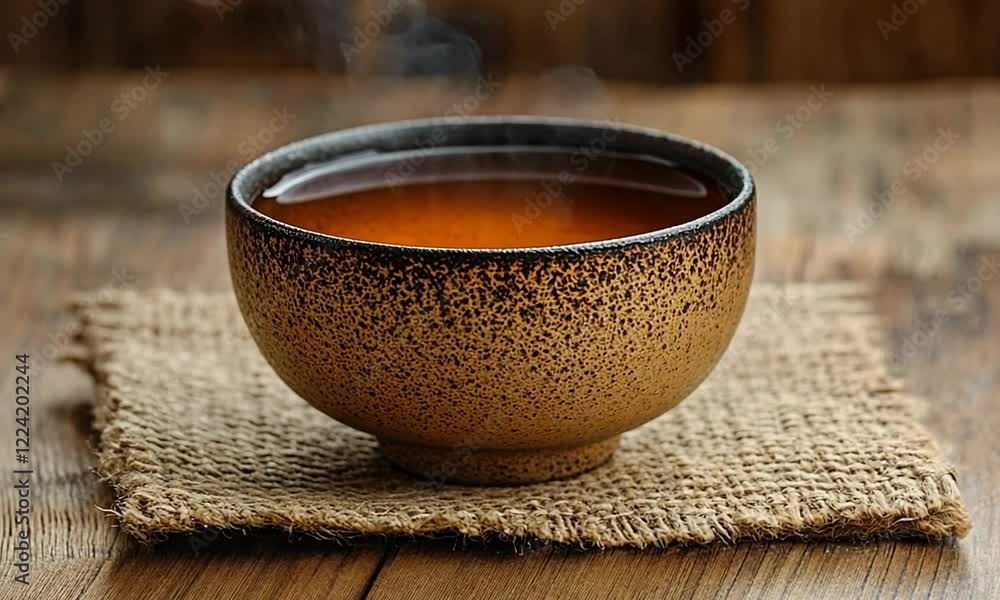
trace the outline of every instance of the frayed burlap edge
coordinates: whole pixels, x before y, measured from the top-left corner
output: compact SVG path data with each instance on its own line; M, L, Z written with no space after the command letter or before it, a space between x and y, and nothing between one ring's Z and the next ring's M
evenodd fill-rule
M70 302L70 309L82 325L75 344L66 353L66 359L84 368L95 379L94 425L99 434L96 471L115 492L115 504L107 510L118 517L122 530L142 542L158 542L173 534L190 534L212 530L248 533L258 530L275 530L344 543L371 536L462 537L484 540L524 540L597 548L667 546L762 540L864 540L891 537L915 537L937 540L965 536L972 526L960 495L955 471L950 466L941 477L923 479L924 505L901 512L900 507L885 503L872 506L842 506L836 510L810 511L787 507L775 510L763 519L757 514L736 515L728 527L710 526L703 531L672 532L652 529L626 514L601 523L580 520L573 514L558 515L559 526L538 522L517 508L476 515L459 511L446 514L395 513L361 519L354 515L300 513L285 507L276 510L232 511L223 506L210 508L194 494L150 482L128 447L120 443L121 430L115 422L120 403L113 386L116 365L111 355L103 353L99 329L92 326L97 318L107 328L105 316L123 308L126 296L134 299L137 293L126 292L110 295L79 295ZM882 392L891 397L896 409L913 419L911 436L939 456L939 449L919 420L925 412L925 403L902 393L900 383L887 376ZM846 299L867 296L866 287L855 284L826 284L827 291ZM882 334L872 327L874 347L882 348ZM151 294L184 297L187 293L162 290ZM877 359L885 363L881 350ZM432 484L414 481L415 486Z

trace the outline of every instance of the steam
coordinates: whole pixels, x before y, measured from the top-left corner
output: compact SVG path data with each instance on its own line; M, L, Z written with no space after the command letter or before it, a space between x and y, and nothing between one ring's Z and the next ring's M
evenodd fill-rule
M351 75L387 78L432 77L472 80L484 75L483 55L479 44L457 25L430 14L424 0L298 0L296 37L307 50L315 64L321 68L344 71ZM597 73L592 68L582 65L563 65L544 72L530 88L535 98L528 111L541 114L581 117L605 120L615 115L615 105Z
M580 65L564 65L549 70L541 76L541 86L533 111L539 114L580 117L602 120L612 118L615 111L615 104L606 87L592 68Z
M318 67L332 69L342 68L349 74L376 76L404 77L427 76L462 78L477 77L483 71L479 45L465 32L428 13L425 4L420 0L299 0L299 24L297 37L304 43Z
M495 74L486 75L482 50L476 40L459 25L430 14L424 0L290 0L278 3L285 11L285 27L293 43L320 69L356 76L384 79L431 78L471 81L487 78L492 82ZM531 85L519 90L519 112L618 121L615 103L593 68L581 65L563 65L533 76ZM221 4L231 11L235 0L187 0L191 3L218 10Z

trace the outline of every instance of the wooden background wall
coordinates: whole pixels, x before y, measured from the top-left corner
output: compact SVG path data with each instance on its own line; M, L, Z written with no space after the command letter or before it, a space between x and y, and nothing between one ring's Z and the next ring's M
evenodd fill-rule
M751 82L811 79L821 81L896 81L948 76L992 76L1000 73L1000 0L426 0L427 10L477 42L485 69L500 74L535 72L568 63L590 66L602 77L662 82L708 81ZM63 69L140 67L158 63L166 67L316 67L337 71L346 67L337 45L331 14L346 15L350 4L359 24L366 22L367 0L4 0L0 10L0 30L8 37L0 62ZM719 19L727 9L734 19L683 71L675 66L674 52L684 52L689 38L706 29L704 22ZM31 38L23 36L26 18L47 21ZM568 16L551 28L546 11L560 11ZM304 2L323 7L324 16L305 15ZM43 5L59 6L54 17L37 17ZM879 22L892 23L895 6L898 30L880 30ZM14 53L12 33L27 39ZM376 37L377 42L393 39L393 33ZM404 29L398 18L388 28Z

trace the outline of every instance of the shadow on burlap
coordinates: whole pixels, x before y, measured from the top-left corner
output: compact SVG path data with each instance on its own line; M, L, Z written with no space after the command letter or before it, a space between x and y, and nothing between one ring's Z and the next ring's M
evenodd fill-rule
M382 462L373 439L325 417L287 389L260 356L243 324L231 295L162 291L82 297L72 307L82 324L77 360L93 374L99 390L94 415L99 432L98 471L117 491L113 510L125 532L143 540L207 529L278 529L334 539L365 535L456 535L487 539L520 538L587 546L619 547L787 538L812 539L917 536L936 539L965 535L971 527L960 497L955 474L919 422L919 404L901 392L888 373L875 320L859 287L849 284L757 285L731 348L705 384L673 411L627 435L610 463L570 480L511 487L469 487L419 481Z

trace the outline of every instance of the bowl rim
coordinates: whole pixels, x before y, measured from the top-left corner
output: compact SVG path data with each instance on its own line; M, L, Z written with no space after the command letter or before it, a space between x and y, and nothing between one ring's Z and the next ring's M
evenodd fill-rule
M246 191L260 188L260 182L273 163L295 156L307 156L352 139L384 136L398 131L440 127L506 126L510 125L589 128L604 130L608 121L560 117L516 115L492 115L398 120L338 130L305 138L279 147L260 156L239 168L231 178L226 190L227 210L234 210L238 215L267 230L327 246L396 253L440 255L531 255L561 253L582 253L644 245L692 235L711 226L748 205L755 197L756 185L750 172L739 160L714 146L683 136L647 127L616 121L613 126L616 131L628 133L676 148L681 148L709 156L734 172L739 190L735 197L721 207L696 219L676 225L622 237L558 245L490 248L421 246L362 240L308 230L267 216L252 206L253 196Z

